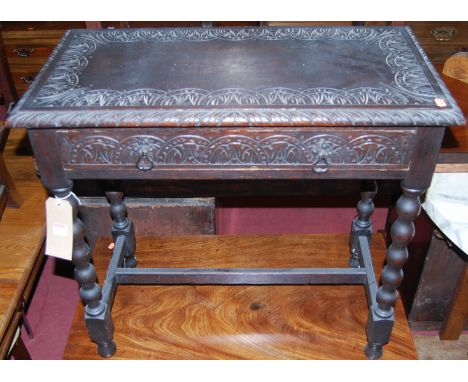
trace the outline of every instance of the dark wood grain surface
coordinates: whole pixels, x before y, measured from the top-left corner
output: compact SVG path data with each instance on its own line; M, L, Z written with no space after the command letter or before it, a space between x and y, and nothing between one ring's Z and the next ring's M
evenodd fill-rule
M112 359L364 359L363 348L366 342L365 325L368 310L364 288L360 286L122 286L118 287L113 308L117 352ZM166 266L171 267L256 267L315 266L346 267L348 259L348 235L281 235L277 236L190 236L175 238L138 238L137 251L139 266L146 267ZM396 306L396 320L390 343L385 347L384 359L416 359L416 352L400 300ZM64 359L101 359L89 339L83 320L83 310L81 303L77 310L65 353ZM103 278L111 253L108 248L111 238L98 240L94 257L99 279ZM376 234L372 246L375 270L381 271L385 249L383 237Z

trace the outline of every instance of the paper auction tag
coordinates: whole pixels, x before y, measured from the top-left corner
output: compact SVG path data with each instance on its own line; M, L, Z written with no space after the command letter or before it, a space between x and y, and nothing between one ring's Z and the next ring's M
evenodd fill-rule
M47 255L72 261L73 237L73 225L72 206L68 201L55 198L48 198L46 202L46 220L47 228L46 247L45 252Z

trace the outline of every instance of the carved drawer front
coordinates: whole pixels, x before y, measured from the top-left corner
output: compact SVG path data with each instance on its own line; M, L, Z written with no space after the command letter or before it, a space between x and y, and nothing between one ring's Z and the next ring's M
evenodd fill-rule
M416 129L303 128L299 129L291 128L246 128L242 129L220 128L143 128L117 129L57 130L57 139L61 151L64 169L76 178L92 178L99 172L99 177L154 178L255 178L259 177L276 178L352 177L354 172L362 172L367 177L387 178L400 175L408 170L411 150L415 143Z

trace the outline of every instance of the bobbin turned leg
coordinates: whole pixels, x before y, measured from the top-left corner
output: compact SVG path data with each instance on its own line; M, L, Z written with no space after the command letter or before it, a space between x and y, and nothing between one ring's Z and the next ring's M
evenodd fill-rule
M396 303L398 295L397 290L403 279L403 273L402 268L406 262L408 255L407 245L414 236L415 230L413 222L419 214L421 206L419 197L424 190L420 189L412 189L408 188L402 183L403 194L398 200L396 206L397 219L391 227L390 234L392 242L387 251L386 260L387 263L382 272L381 278L382 284L378 290L370 311L367 326L367 334L368 342L365 348L365 354L370 359L376 359L380 358L383 352L383 346L389 341L394 321L394 306Z
M138 264L135 256L136 242L133 224L127 216L127 210L124 202L123 201L123 192L106 192L106 196L111 204L110 208L110 212L113 219L112 235L115 243L118 236L125 236L124 255L124 267L129 268L134 268Z
M76 197L70 194L72 186L61 189L51 189L54 195L61 198L65 198L71 204L73 212L73 244L72 261L75 266L75 278L80 286L80 296L85 305L85 320L91 340L96 342L99 354L104 357L110 357L116 352L116 346L112 339L113 335L113 324L107 306L101 299L101 289L96 282L96 271L94 266L90 261L90 250L84 238L84 227L82 222L78 217L78 201Z
M366 180L361 182L361 199L357 205L357 210L358 214L354 219L352 223L351 232L349 242L350 253L349 264L351 268L360 268L359 254L360 256L359 236L366 236L370 245L372 234L372 224L370 218L375 209L373 201L378 189L376 181Z
M94 267L90 262L90 251L84 237L84 225L78 217L78 200L70 193L74 184L64 171L62 161L57 160L56 154L62 150L61 142L56 138L56 129L29 129L28 133L39 173L43 183L50 192L60 198L65 198L71 203L73 214L73 244L72 261L75 266L75 278L80 286L80 296L85 305L85 320L91 340L97 343L99 353L105 357L111 357L117 348L112 340L113 334L113 325L107 304L101 300L101 289L96 282L96 272Z

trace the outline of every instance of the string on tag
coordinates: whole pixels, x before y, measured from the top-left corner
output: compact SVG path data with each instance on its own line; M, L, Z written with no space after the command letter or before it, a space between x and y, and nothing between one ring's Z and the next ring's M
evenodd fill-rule
M56 199L63 200L67 199L71 196L76 200L79 206L81 205L81 203L79 199L74 192L70 191L66 196L62 197L60 197L56 195L55 196Z

